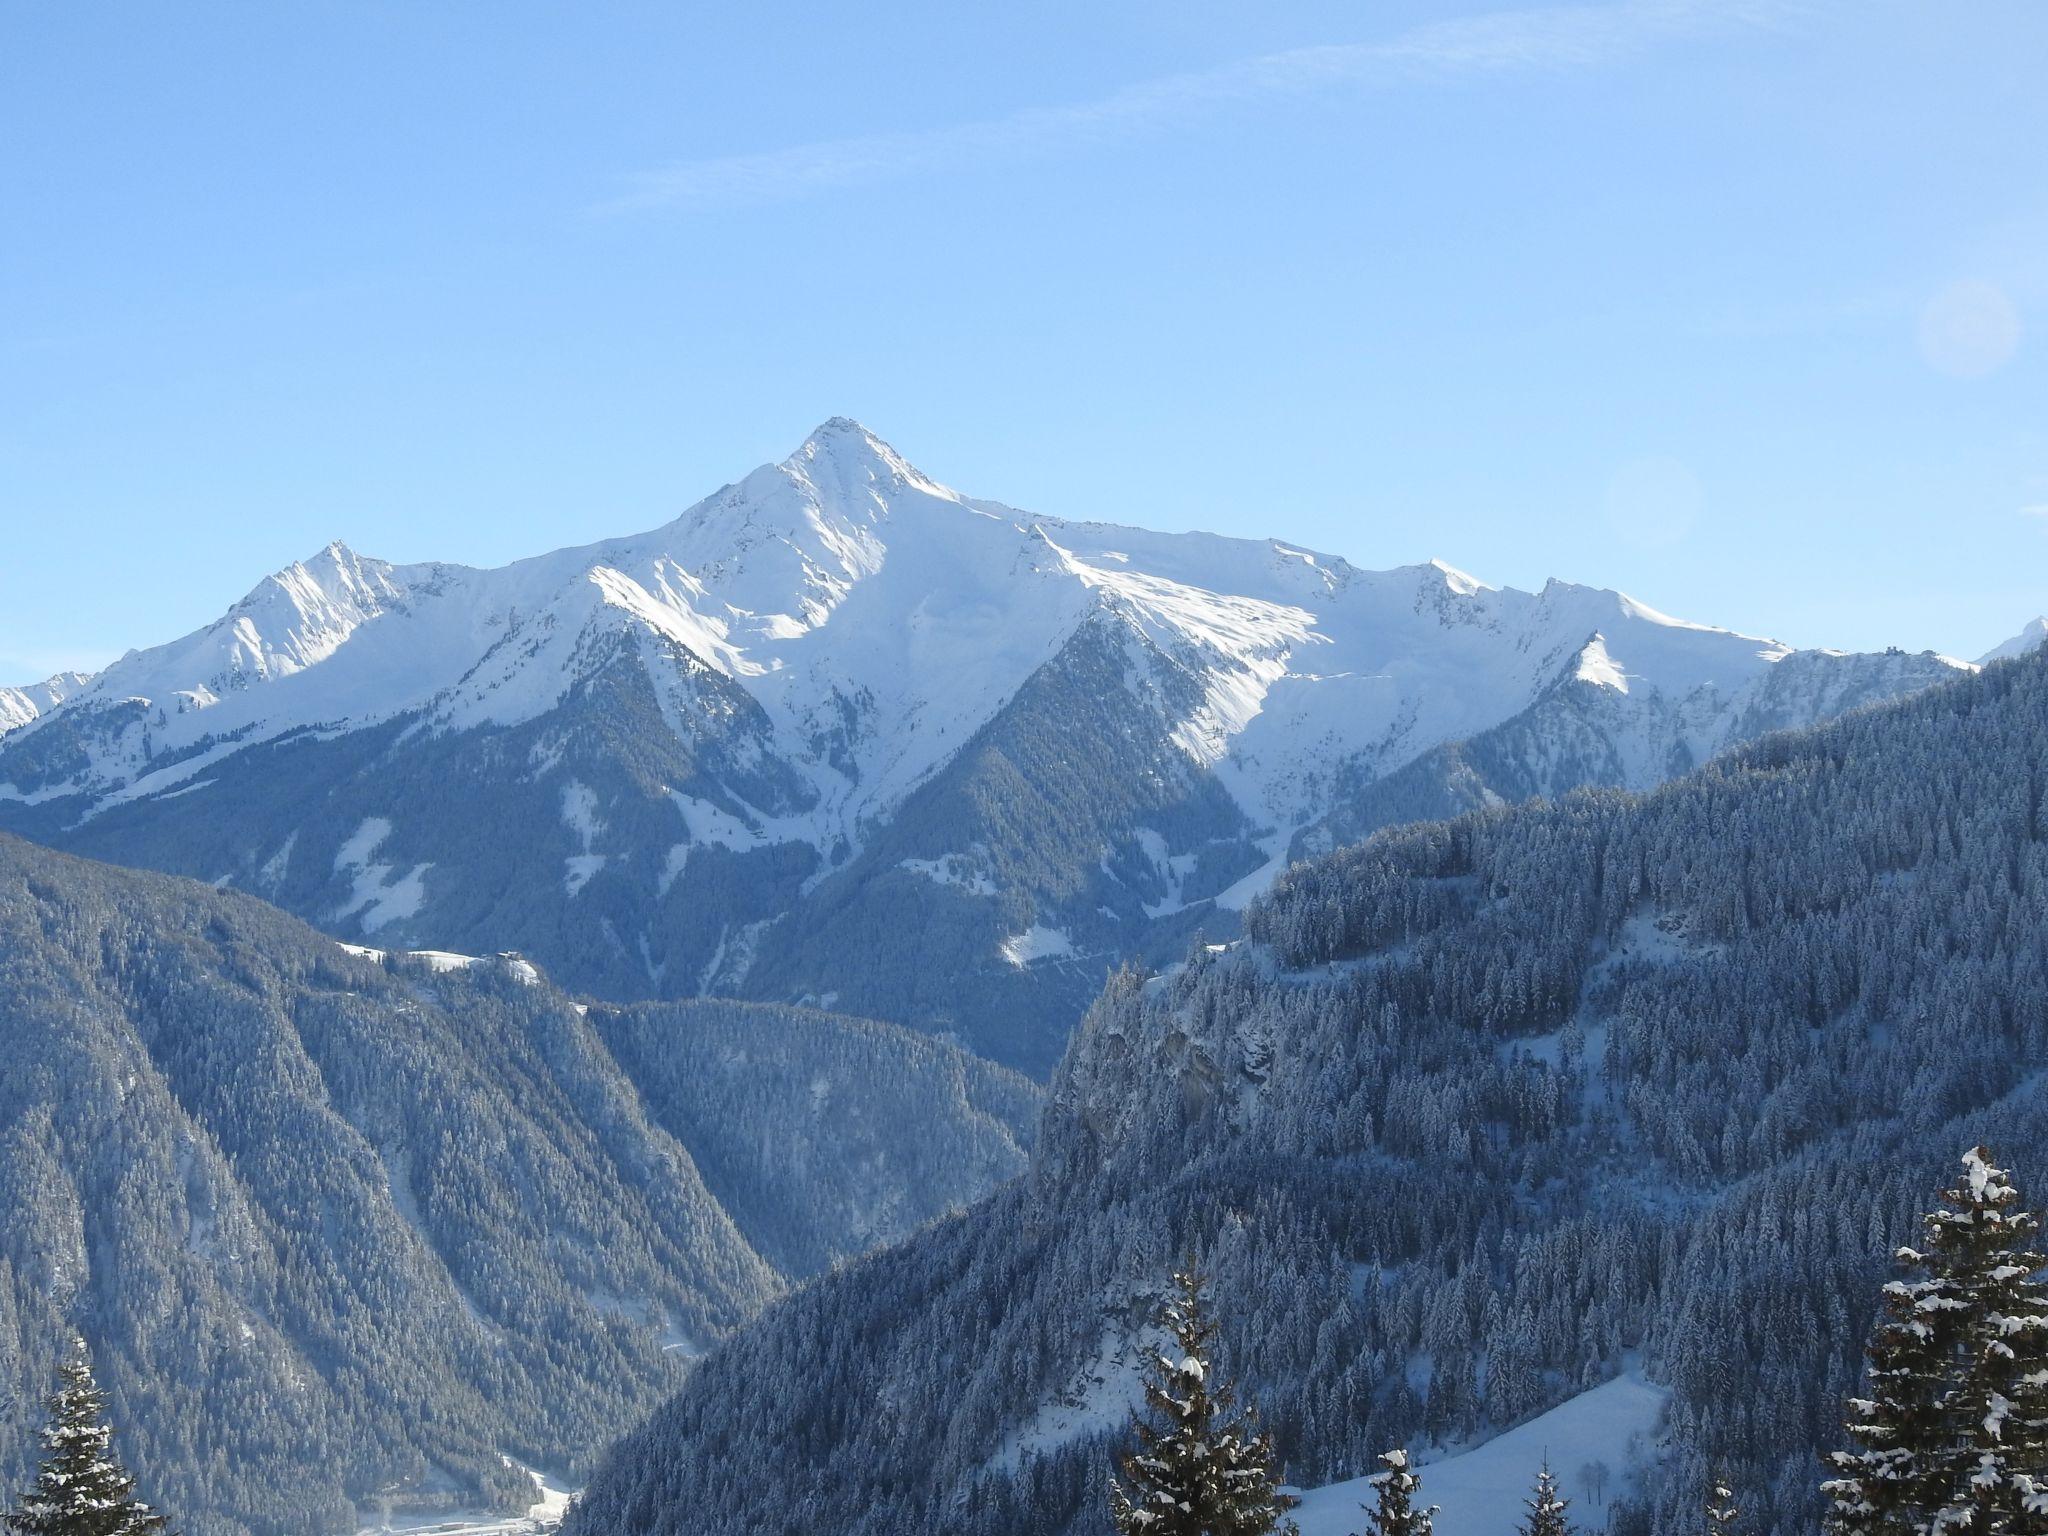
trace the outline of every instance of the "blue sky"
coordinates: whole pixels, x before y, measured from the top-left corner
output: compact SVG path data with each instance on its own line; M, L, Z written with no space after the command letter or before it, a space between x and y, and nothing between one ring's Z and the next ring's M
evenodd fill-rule
M1982 652L2048 606L2048 100L2048 6L1673 0L1495 11L1438 5L1155 0L1005 6L438 3L260 6L10 6L0 25L0 675L14 683L196 628L270 571L337 537L380 557L490 562L656 524L839 414L856 415L939 479L1043 513L1288 538L1376 567L1440 556L1492 582L1533 587L1550 575L1622 588L1666 611L1806 643Z

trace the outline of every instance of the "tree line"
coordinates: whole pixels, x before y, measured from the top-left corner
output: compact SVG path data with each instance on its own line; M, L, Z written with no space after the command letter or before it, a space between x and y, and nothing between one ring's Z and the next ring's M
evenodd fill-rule
M2034 1536L2048 1530L2048 1261L2033 1245L2040 1225L1988 1148L1979 1145L1962 1158L1963 1177L1924 1218L1925 1247L1901 1246L1895 1257L1905 1275L1883 1286L1883 1316L1870 1340L1863 1392L1846 1404L1845 1447L1828 1453L1828 1536L1942 1536L1951 1532ZM1216 1372L1217 1325L1206 1298L1207 1283L1190 1262L1178 1270L1154 1322L1172 1346L1152 1349L1121 1472L1110 1488L1109 1510L1118 1536L1273 1536L1298 1530L1286 1513L1300 1502L1283 1488L1273 1442L1250 1409L1235 1414L1236 1387ZM1423 1480L1404 1446L1382 1453L1364 1536L1432 1536L1433 1508L1419 1504ZM1548 1458L1537 1469L1517 1536L1577 1536ZM1742 1514L1727 1483L1717 1477L1700 1498L1700 1536L1740 1536Z

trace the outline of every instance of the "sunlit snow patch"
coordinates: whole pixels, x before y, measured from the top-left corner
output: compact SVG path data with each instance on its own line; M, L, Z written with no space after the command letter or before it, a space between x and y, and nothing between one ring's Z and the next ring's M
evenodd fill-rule
M533 1480L536 1498L523 1515L507 1515L484 1511L426 1511L394 1515L388 1511L380 1521L361 1526L357 1536L480 1536L532 1536L555 1530L562 1522L574 1491L543 1473L503 1457L504 1465L518 1468Z
M359 925L366 934L390 923L416 915L425 898L423 875L433 866L423 861L404 874L396 876L394 865L371 862L376 851L392 830L391 823L383 817L368 817L337 852L334 864L335 873L353 876L351 899L334 914L337 919L360 914Z
M1596 633L1578 655L1575 675L1578 680L1624 693L1629 691L1626 674L1609 654L1604 637Z
M1083 1438L1123 1430L1145 1401L1139 1367L1140 1348L1114 1330L1104 1334L1093 1357L1061 1393L1041 1405L1031 1418L1009 1435L988 1462L990 1468L1014 1472L1033 1459Z
M905 859L898 862L901 869L924 876L937 884L957 886L976 896L995 896L998 889L985 871L972 867L968 856L948 854L938 859Z
M1582 1530L1604 1530L1610 1505L1590 1498L1581 1469L1603 1463L1614 1480L1607 1499L1620 1491L1631 1467L1649 1451L1670 1393L1633 1371L1572 1398L1554 1409L1467 1452L1420 1466L1422 1502L1441 1506L1433 1527L1440 1536L1494 1536L1517 1527L1534 1477L1545 1458L1573 1503L1573 1522ZM1348 1536L1366 1526L1362 1507L1376 1498L1367 1478L1362 1477L1308 1491L1294 1514L1302 1536Z
M531 962L514 952L503 952L495 956L478 956L438 950L392 951L337 941L339 948L352 955L380 964L392 955L425 963L436 974L467 970L486 963L502 963L513 978L526 985L538 985L541 980L541 973Z
M1043 959L1071 957L1075 952L1072 940L1065 931L1040 925L1034 925L1023 932L1005 938L1000 947L1003 958L1012 965L1021 968Z

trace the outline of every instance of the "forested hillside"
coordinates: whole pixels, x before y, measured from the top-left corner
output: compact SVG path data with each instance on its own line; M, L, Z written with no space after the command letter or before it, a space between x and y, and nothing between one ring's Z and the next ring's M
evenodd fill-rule
M1453 1448L1484 1439L1637 1364L1673 1395L1661 1446L1619 1484L1618 1531L1691 1530L1708 1466L1726 1467L1758 1533L1812 1530L1819 1512L1817 1452L1834 1441L1888 1255L1964 1147L1990 1142L2035 1192L2048 1185L2048 652L1804 733L1770 737L1647 796L1605 791L1399 830L1292 871L1248 916L1251 943L1196 953L1170 976L1120 975L1096 1004L1056 1076L1029 1175L962 1216L788 1298L735 1338L606 1463L572 1518L575 1536L820 1528L876 1536L1102 1531L1106 1447L1132 1398L1134 1335L1176 1258L1191 1250L1212 1274L1225 1323L1221 1362L1263 1405L1296 1482L1356 1476L1390 1445Z
M532 1483L505 1458L570 1476L682 1378L690 1364L797 1279L977 1196L1021 1167L1038 1095L1025 1080L908 1031L786 1008L684 1003L586 1012L520 959L354 953L251 897L84 862L0 835L0 1476L19 1486L55 1357L74 1329L86 1337L144 1493L192 1536L348 1530L383 1508L525 1507Z

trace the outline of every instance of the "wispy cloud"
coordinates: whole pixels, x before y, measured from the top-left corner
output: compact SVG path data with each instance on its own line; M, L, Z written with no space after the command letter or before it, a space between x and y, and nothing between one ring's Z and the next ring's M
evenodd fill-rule
M1630 0L1626 3L1504 11L1423 25L1379 42L1306 47L1254 57L1212 69L1143 81L1092 101L1026 109L1004 116L918 131L858 136L767 151L692 160L626 177L626 190L608 206L622 208L785 200L843 186L899 177L1005 156L1051 152L1166 129L1236 105L1415 79L1592 68L1620 63L1668 41L1783 25L1801 0Z
M2022 506L2019 510L2023 517L2048 521L2048 502Z

